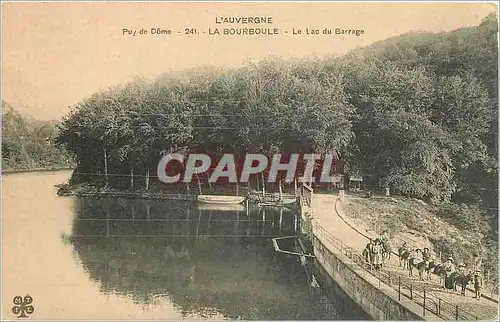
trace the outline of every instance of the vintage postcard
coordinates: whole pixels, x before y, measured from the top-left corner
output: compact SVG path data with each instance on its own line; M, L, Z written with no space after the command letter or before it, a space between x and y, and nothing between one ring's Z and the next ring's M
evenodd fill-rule
M1 300L3 320L494 320L498 319L498 5L490 2L3 2L2 7L2 200Z

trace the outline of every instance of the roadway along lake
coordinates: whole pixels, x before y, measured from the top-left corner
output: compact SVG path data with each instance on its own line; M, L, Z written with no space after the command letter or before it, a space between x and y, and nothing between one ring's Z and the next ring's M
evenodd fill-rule
M349 311L344 308L346 299L339 295L328 295L311 286L311 278L301 265L298 257L274 252L271 237L293 235L297 228L296 214L292 211L266 210L240 208L220 210L208 208L199 209L196 203L118 199L58 197L54 185L69 179L70 171L5 174L2 178L3 300L3 318L15 319L12 309L14 296L31 295L35 310L30 319L162 319L166 320L193 319L298 320L364 319L365 315L355 309Z

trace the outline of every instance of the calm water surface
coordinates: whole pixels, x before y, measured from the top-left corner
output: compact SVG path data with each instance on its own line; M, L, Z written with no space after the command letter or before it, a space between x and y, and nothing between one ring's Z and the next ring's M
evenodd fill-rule
M3 317L10 320L17 317L11 312L13 296L30 294L34 300L35 311L30 319L222 319L307 320L365 318L360 312L345 310L345 298L326 297L310 286L310 278L296 257L276 253L271 242L272 237L293 235L297 228L296 215L290 211L247 209L243 206L229 209L199 209L196 203L118 199L58 197L54 185L66 181L71 173L67 171L5 175L2 179L3 303Z

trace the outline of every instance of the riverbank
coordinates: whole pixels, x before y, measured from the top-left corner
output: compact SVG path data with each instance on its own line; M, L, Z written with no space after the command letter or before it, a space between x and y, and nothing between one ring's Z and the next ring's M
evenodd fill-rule
M164 200L178 200L191 201L196 200L199 195L219 195L242 196L246 197L249 201L260 206L273 207L280 207L295 208L295 195L285 193L280 194L278 193L264 193L245 187L236 189L230 186L214 187L200 191L194 188L186 189L186 185L180 186L162 187L155 185L151 185L149 189L127 190L123 190L107 187L97 187L91 184L59 184L55 186L58 188L57 195L62 196L97 197L114 198L130 198L141 199Z
M55 167L51 168L42 168L22 169L2 169L1 172L2 175L13 174L21 173L38 172L44 172L57 171L70 170L74 170L74 167Z
M110 188L102 187L100 188L89 185L78 185L60 184L55 187L58 188L57 194L60 196L95 197L110 198L131 198L138 199L163 200L196 201L197 195L193 195L168 193L157 191L152 192L148 191L122 191Z
M470 292L465 297L461 296L457 293L446 292L440 286L435 275L431 281L420 281L415 278L408 277L408 272L401 269L396 256L392 256L383 269L380 278L385 277L384 281L394 289L398 289L398 283L407 286L411 290L409 293L413 300L424 299L424 290L427 297L427 303L438 303L440 314L447 319L454 319L457 310L459 316L464 316L469 318L487 319L491 319L498 315L498 304L484 299L480 301L473 299ZM328 234L337 240L342 241L343 245L349 249L349 253L354 254L360 258L361 253L367 242L366 237L343 220L339 212L342 212L348 200L342 203L338 201L338 197L334 195L318 194L314 194L312 201L311 210L313 222Z

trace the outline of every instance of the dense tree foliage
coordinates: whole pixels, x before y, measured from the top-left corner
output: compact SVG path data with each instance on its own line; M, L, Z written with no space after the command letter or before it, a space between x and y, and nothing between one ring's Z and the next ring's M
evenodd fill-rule
M488 15L478 27L462 28L452 32L435 34L413 33L395 37L349 54L340 60L347 82L345 89L357 111L353 127L356 139L351 152L357 156L351 160L351 166L372 177L374 184L390 187L412 196L423 198L447 200L453 195L454 199L482 202L490 207L497 207L498 157L498 54L497 37L498 23L495 15Z
M350 103L356 107L356 116L352 119L355 138L350 153L353 157L348 160L350 170L360 172L376 186L387 186L406 195L440 202L436 215L461 228L479 233L482 243L476 250L467 250L469 256L482 253L486 270L497 271L498 236L497 231L498 209L498 23L496 15L488 15L478 27L463 28L450 32L433 34L429 33L412 33L392 38L353 52L339 59L333 59L329 62L342 65L346 82L344 87ZM432 240L438 249L456 253L461 247L447 239L444 243Z
M14 170L26 170L42 168L58 168L71 166L73 163L70 155L60 148L56 146L55 141L57 134L56 121L43 121L31 120L24 118L7 103L2 100L2 169L9 171Z
M279 59L270 59L257 63L249 63L238 69L220 70L209 68L164 76L154 81L140 80L95 95L81 102L63 121L58 141L77 157L78 167L74 181L97 181L121 188L147 187L151 175L155 175L157 162L163 153L207 150L216 153L335 152L342 160L348 174L364 176L373 185L418 198L446 201L455 200L495 208L497 201L497 128L497 86L497 23L495 15L489 15L479 26L443 33L411 33L382 41L344 56L324 59L284 61Z
M352 137L350 118L354 110L345 97L342 76L339 71L317 61L284 62L276 58L236 70L220 71L163 77L153 82L139 80L103 93L98 93L77 105L73 112L64 119L58 141L76 156L78 161L78 180L87 180L105 172L124 175L106 178L99 177L110 185L139 187L148 184L141 180L139 185L132 177L150 177L149 173L155 172L157 163L163 153L202 150L218 154L228 152L243 154L247 153L304 152L334 152L338 154L345 150Z

